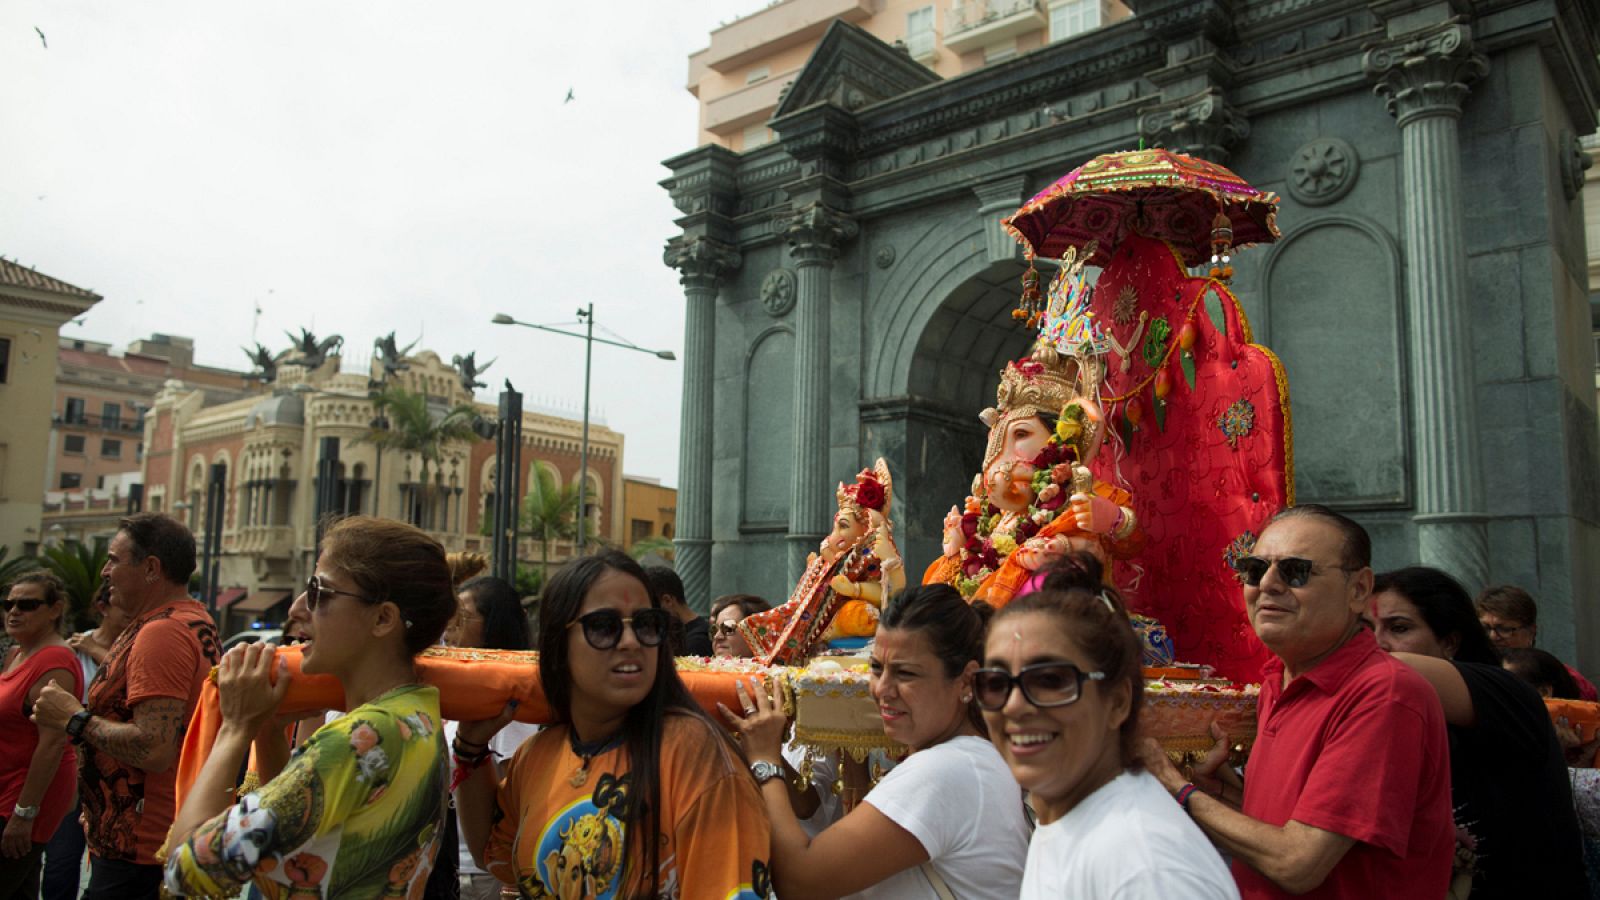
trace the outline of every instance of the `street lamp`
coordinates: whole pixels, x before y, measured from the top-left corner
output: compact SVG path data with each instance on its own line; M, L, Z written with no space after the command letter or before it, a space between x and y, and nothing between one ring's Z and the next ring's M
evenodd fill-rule
M568 331L550 326L519 321L504 313L496 313L491 320L496 325L517 325L585 340L585 371L577 521L577 552L582 555L585 547L585 516L588 454L589 450L589 423L592 347L595 342L654 355L660 359L671 361L677 359L670 350L651 350L628 342L594 337L593 303L577 311L578 318L587 325L584 333Z

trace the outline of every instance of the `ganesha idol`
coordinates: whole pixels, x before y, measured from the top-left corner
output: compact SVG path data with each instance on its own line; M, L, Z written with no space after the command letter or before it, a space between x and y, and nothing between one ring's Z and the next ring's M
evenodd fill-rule
M949 583L965 596L1000 608L1017 595L1035 574L1070 551L1084 551L1100 559L1109 574L1112 560L1135 557L1143 548L1144 536L1126 491L1095 479L1088 468L1106 436L1105 420L1096 398L1102 374L1099 338L1082 313L1086 297L1054 296L1052 314L1029 357L1007 364L997 392L997 405L979 415L989 430L983 466L963 507L953 507L944 522L943 555L927 568L922 583ZM1058 339L1057 332L1076 327L1073 339Z
M746 617L737 626L758 661L764 665L800 663L830 641L873 636L884 599L905 587L905 573L888 518L893 485L885 461L879 458L873 468L861 471L852 485L840 484L836 493L838 508L831 531L822 541L818 551L808 555L807 566L789 600L775 609Z

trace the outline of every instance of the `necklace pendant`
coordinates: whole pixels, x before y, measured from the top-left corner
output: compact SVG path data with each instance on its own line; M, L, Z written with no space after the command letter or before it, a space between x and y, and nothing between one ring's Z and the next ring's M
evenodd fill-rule
M568 780L570 785L575 788L581 787L586 783L588 775L588 764L586 759Z

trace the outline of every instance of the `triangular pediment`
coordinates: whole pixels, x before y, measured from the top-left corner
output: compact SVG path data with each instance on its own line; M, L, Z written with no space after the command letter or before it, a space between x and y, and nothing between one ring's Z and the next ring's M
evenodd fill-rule
M776 108L774 118L820 103L830 103L851 111L888 99L940 80L939 76L915 61L902 49L888 45L860 27L836 19L824 34L813 53Z

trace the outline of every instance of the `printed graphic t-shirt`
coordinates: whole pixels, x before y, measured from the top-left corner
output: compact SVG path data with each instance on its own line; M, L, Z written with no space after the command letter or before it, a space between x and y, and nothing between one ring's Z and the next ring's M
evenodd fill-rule
M215 625L203 606L188 598L154 609L134 619L111 647L89 691L87 708L93 716L115 723L131 723L135 707L150 700L173 699L184 701L182 721L186 725L193 712L201 686L219 657ZM175 816L176 765L152 774L88 745L80 755L80 790L88 849L98 857L147 865L160 864L157 853Z
M625 824L630 803L637 802L625 747L618 746L593 756L581 785L573 783L583 761L570 748L567 725L543 730L518 750L497 795L500 813L485 852L488 870L503 882L516 884L524 897L607 900L647 896L646 878L640 864L629 865L628 883L623 885ZM735 752L707 721L690 715L670 714L664 726L659 771L661 797L659 869L660 897L680 900L759 900L769 893L770 828L756 785Z
M407 684L390 691L323 726L293 755L282 773L201 827L166 859L165 885L173 896L224 896L249 880L268 898L420 896L442 843L447 776L437 687Z

